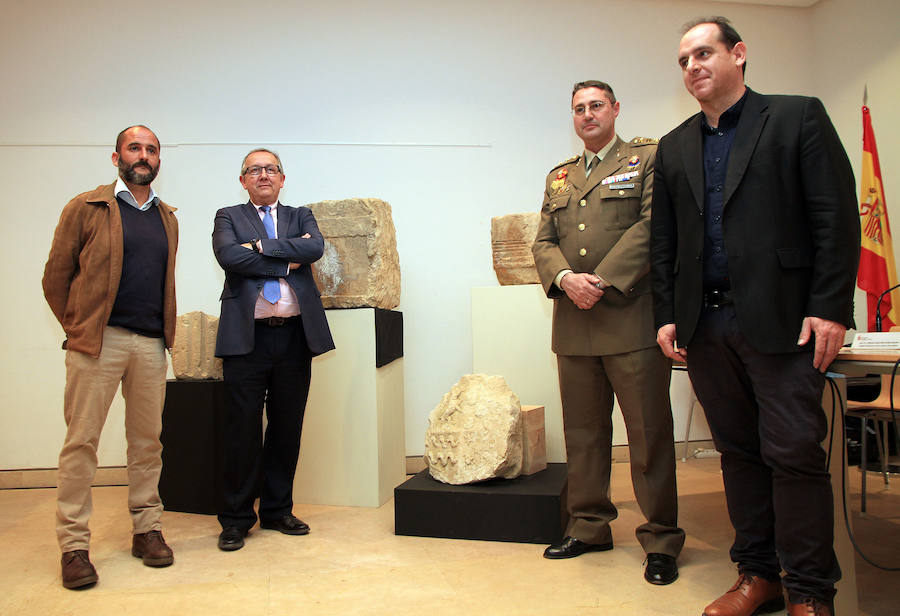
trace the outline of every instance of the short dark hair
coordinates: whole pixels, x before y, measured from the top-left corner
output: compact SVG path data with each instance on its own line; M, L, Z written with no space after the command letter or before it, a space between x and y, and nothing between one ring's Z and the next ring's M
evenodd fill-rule
M579 90L589 88L597 88L607 92L610 103L615 105L616 101L616 98L612 88L610 85L604 82L595 80L589 80L580 82L574 84L572 92L572 99Z
M130 130L136 128L142 128L147 130L153 134L157 142L157 146L159 149L160 145L159 140L154 131L148 127L144 125L132 125L122 130L118 135L116 141L116 145L115 150L117 153L121 153L121 146L125 138L125 134Z
M260 148L256 148L247 153L242 161L241 168L241 175L245 175L248 170L244 166L248 157L254 153L263 152L268 153L275 157L277 161L277 165L279 173L283 173L283 168L281 160L279 155L275 152L266 148Z
M707 24L713 24L718 27L720 34L720 39L725 45L728 50L732 50L737 43L742 42L742 38L727 18L722 16L711 16L708 17L696 19L685 24L682 30L682 34L686 34L690 30L700 25ZM746 73L747 64L746 60L742 67L742 74Z

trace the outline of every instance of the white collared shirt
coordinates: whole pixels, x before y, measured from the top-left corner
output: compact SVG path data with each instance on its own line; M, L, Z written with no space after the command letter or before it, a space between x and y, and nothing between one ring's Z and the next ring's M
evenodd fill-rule
M258 319L272 317L288 317L300 315L300 308L298 300L293 290L282 276L279 280L281 297L274 305L263 297L261 289L255 305L254 318ZM278 202L270 206L269 212L272 216L275 230L275 240L278 236ZM261 221L263 221L265 214L258 205L251 203L256 209ZM260 243L264 242L268 238L261 238ZM285 276L290 272L289 265Z
M119 177L116 182L114 189L114 193L116 197L121 199L133 207L141 211L146 211L150 207L158 204L159 200L151 185L148 200L143 204L139 204L130 190L123 180Z

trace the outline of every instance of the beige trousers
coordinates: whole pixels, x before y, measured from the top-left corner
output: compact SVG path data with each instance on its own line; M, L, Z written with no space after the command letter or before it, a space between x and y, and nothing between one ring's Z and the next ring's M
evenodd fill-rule
M129 492L128 503L135 534L161 529L160 519L163 508L158 492L158 484L162 465L160 436L162 411L165 395L167 363L163 339L142 336L121 328L105 327L100 357L95 359L86 354L71 350L66 353L66 385L64 399L64 414L68 429L59 460L58 484L57 537L62 552L89 548L90 534L88 523L92 510L91 487L97 467L97 447L110 405L121 381L125 404L125 419Z

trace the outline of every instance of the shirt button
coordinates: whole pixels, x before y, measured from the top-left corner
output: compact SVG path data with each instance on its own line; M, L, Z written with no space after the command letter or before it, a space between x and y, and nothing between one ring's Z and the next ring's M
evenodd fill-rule
M713 160L717 163L720 162L721 158L718 157Z
M579 251L579 255L583 257L584 256L587 254L587 250L585 248L581 248Z
M722 187L721 185L717 185L715 188L716 193L717 192L721 192L722 191Z
M584 223L580 223L578 226L578 230L581 231L582 231L585 229L585 225Z
M714 219L715 222L719 222L721 220L721 216L715 216Z
M580 206L582 207L586 206L586 200L582 199L579 203Z

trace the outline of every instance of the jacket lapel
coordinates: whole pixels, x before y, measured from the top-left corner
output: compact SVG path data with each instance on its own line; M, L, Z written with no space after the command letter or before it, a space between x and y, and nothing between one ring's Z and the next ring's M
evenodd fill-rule
M279 200L277 204L277 232L278 238L286 238L288 235L288 231L290 223L291 210L286 207L282 207Z
M260 239L268 238L268 234L259 216L259 214L256 208L252 203L248 202L241 207L249 222L254 228L257 233L257 237Z
M702 144L701 121L701 114L696 114L688 124L681 137L680 141L683 162L688 182L696 202L699 211L703 212L705 195Z
M584 158L582 154L571 169L568 175L568 179L572 186L572 193L580 195L587 179L585 175Z
M748 89L748 95L739 119L732 147L729 155L728 168L726 174L725 190L723 206L726 206L743 178L763 128L768 118L767 108L768 104L764 97Z

